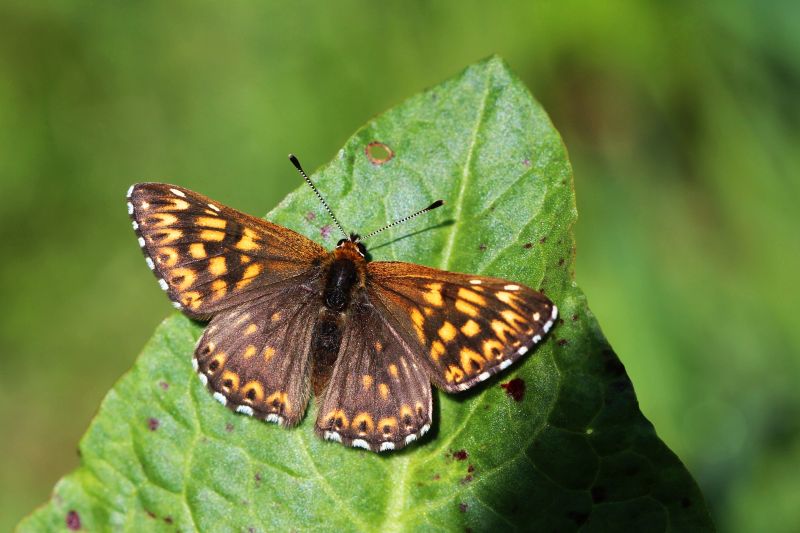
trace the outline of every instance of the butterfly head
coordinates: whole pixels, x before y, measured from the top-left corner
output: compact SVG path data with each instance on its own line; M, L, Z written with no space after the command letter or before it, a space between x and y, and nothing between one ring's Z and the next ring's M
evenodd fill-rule
M362 242L360 242L361 238L358 234L351 233L349 238L339 240L336 247L337 249L341 249L346 248L353 251L358 253L362 257L366 257L367 252L366 248Z

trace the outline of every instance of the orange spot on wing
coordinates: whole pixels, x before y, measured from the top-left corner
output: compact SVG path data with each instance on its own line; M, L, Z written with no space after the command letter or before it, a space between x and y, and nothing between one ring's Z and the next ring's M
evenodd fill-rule
M219 242L225 239L225 232L214 230L203 230L200 234L200 239L206 241Z
M227 223L224 219L216 217L196 217L196 224L201 227L208 227L222 229L226 227Z
M172 267L176 265L179 259L179 255L176 249L171 247L163 247L158 249L156 257L156 261L161 265L168 267Z
M192 269L186 268L175 268L169 272L170 282L178 291L184 291L193 285L197 278L196 274Z
M229 370L225 370L222 374L220 379L220 383L222 388L225 392L233 392L238 390L239 384L239 375Z
M205 247L203 243L192 243L189 247L189 252L192 257L196 259L205 258L206 256L206 252Z
M224 279L219 279L212 282L211 286L212 294L212 300L217 300L225 296L227 292L227 284Z
M263 353L263 354L265 361L269 361L274 355L275 354L275 350L272 346L268 346L264 348Z
M465 373L469 374L477 372L483 367L486 361L480 354L468 348L462 348L460 351L460 358L461 366Z
M465 314L471 317L475 317L479 314L477 308L464 300L458 299L455 304L455 308L460 312Z
M215 276L219 276L224 275L227 271L226 258L223 256L218 256L210 259L209 261L208 268L211 274Z
M438 330L438 334L441 339L446 343L451 341L457 336L457 331L453 324L447 321L445 321L441 328Z
M479 325L475 321L471 319L463 325L460 329L463 334L468 337L472 337L480 333L481 329Z
M486 299L482 296L471 290L466 288L460 288L458 291L458 298L468 301L479 306L484 306L486 303Z
M262 264L257 263L253 263L246 268L242 278L237 284L235 288L240 289L250 284L253 280L256 277L262 272L263 268Z
M441 341L437 340L432 342L431 347L431 358L436 362L438 362L439 357L444 354L446 350L444 345Z
M264 390L262 385L257 381L249 381L242 389L242 393L245 402L249 403L258 402L262 402L264 395ZM252 389L253 393L249 394Z
M389 371L392 376L392 377L397 378L398 376L398 370L396 365L394 364L390 364L389 367Z
M356 415L353 419L352 423L352 427L357 429L360 436L362 436L370 432L374 429L374 423L372 418L369 413L363 412Z
M438 307L441 307L443 304L442 292L441 291L443 284L441 283L432 283L427 285L428 290L423 293L423 297L425 301L431 305Z
M255 354L257 350L255 346L253 345L248 345L245 350L244 354L243 354L245 359L249 359L250 358Z
M388 399L389 393L389 388L387 384L383 383L380 383L378 387L381 398L385 400Z
M368 390L373 382L373 380L372 376L368 375L363 375L362 378L362 383L364 390Z
M258 249L261 245L255 240L259 237L254 231L248 228L244 228L243 235L239 241L235 245L239 250L249 251Z

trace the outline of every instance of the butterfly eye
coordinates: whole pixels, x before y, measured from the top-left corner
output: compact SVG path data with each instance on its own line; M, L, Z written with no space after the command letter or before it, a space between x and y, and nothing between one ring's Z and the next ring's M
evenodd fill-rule
M340 247L343 243L347 241L347 239L340 239L337 243L337 247Z
M358 249L362 256L365 256L366 254L366 250L365 246L362 243L358 242L357 245Z

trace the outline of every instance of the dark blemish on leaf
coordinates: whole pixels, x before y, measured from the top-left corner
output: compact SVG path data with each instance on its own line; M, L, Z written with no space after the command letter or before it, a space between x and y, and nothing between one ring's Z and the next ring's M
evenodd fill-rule
M461 479L460 483L463 485L464 485L471 482L473 480L473 476L470 474L469 474L462 479Z
M463 449L453 452L452 456L455 460L459 461L463 461L467 459L469 455L468 454L465 449Z
M163 518L164 522L168 524L172 524L173 523L173 519L171 516L167 516Z
M487 247L486 244L482 243L478 246L478 249L481 251L485 251Z
M331 226L326 224L320 228L320 233L323 238L327 238L330 236L331 232Z
M593 487L591 490L591 495L594 503L599 503L604 502L607 498L607 493L605 487Z
M559 339L556 343L560 346L564 346L568 344L570 342L566 339Z
M169 383L163 380L159 382L159 387L163 390L168 390L169 388Z
M154 519L156 518L156 514L154 512L147 510L146 509L146 514L147 514L149 518Z
M433 480L439 480L440 478L440 474L436 473L435 475L434 473Z
M532 248L533 244L530 242L528 242L523 245L524 250L525 249L529 249Z
M462 502L460 503L459 504L459 510L463 513L467 511L468 509L468 504Z
M225 431L227 432L231 432L234 430L234 426L232 423L228 422L226 422L225 427Z
M159 428L160 424L159 420L152 417L148 419L148 426L149 430L154 431L155 431Z
M79 515L76 510L71 510L66 514L65 521L66 525L69 530L76 531L81 529L81 523Z
M522 401L525 391L526 386L524 380L519 378L515 378L506 383L502 383L501 386L505 390L509 397L518 402Z
M531 166L531 162L530 159L527 158L523 160L523 164L528 167Z
M307 212L305 216L305 219L310 222L314 220L315 220L316 216L315 213L311 212Z
M567 517L574 523L579 526L583 525L589 517L589 513L581 512L571 511L567 513Z
M365 153L370 162L375 165L381 165L386 163L394 157L394 153L389 146L378 141L372 141L365 148Z
M540 238L539 241L540 244L544 244L547 240L547 238L548 237L544 236Z
M256 472L254 476L255 483L257 487L260 486L262 479L262 475L259 473L261 472Z
M577 321L579 317L578 314L573 314L571 318L572 318L572 321Z
M467 472L469 473L473 473L475 470L475 468L471 463L468 467Z
M563 266L565 262L565 260L564 258L560 258L558 264L558 266Z
M692 503L691 499L687 497L685 497L681 499L681 505L684 509L685 508L691 507Z

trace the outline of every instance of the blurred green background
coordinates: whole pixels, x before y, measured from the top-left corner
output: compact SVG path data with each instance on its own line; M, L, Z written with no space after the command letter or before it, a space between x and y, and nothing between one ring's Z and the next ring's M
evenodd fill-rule
M124 192L131 183L148 179L178 183L247 212L262 215L301 182L285 158L293 150L310 170L329 160L352 132L372 116L492 53L503 55L548 110L569 148L575 171L579 211L577 279L633 381L644 413L698 479L720 529L730 531L796 531L800 524L800 326L796 277L800 271L800 9L795 1L749 2L504 2L488 8L486 2L345 2L328 3L0 1L0 412L0 530L6 530L48 496L57 479L77 464L76 444L105 393L132 362L155 326L172 310L144 264L125 212Z

